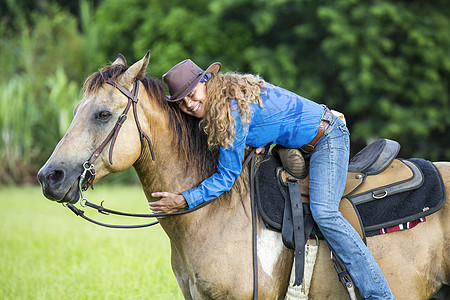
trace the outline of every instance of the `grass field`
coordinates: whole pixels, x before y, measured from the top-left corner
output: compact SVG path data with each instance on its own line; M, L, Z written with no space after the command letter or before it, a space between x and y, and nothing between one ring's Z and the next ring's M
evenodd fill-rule
M169 240L159 225L142 229L108 229L86 222L61 205L45 199L38 186L28 187L0 187L0 299L183 299L170 266L170 249ZM99 203L104 199L106 207L129 211L150 213L140 186L105 186L97 185L94 191L88 191L85 196L92 202ZM122 224L129 223L115 217L103 217L94 211L88 215L101 220ZM137 219L132 222L146 221Z

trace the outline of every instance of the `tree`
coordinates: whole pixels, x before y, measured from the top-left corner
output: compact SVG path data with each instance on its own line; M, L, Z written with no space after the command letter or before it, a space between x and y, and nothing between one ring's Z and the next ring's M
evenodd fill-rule
M345 113L351 133L353 154L372 140L381 137L397 140L402 144L401 157L419 156L432 160L450 160L450 84L450 8L444 0L418 1L296 0L110 0L96 1L80 0L80 4L65 0L7 0L0 3L0 99L0 158L7 162L0 173L7 174L20 163L24 172L19 170L15 176L18 181L37 168L46 158L68 124L74 102L79 100L78 91L87 76L123 53L131 63L141 58L149 48L152 52L149 74L159 79L171 66L190 57L201 67L205 68L214 61L222 61L224 71L258 73L266 80ZM50 98L54 102L52 107L47 106Z
M130 0L124 1L110 0L104 2L97 11L98 26L105 28L101 43L110 58L122 51L137 60L149 47L153 55L150 70L154 76L159 77L177 62L189 57L204 67L217 60L222 62L225 70L259 73L267 80L345 113L352 133L352 144L356 150L375 138L384 137L400 141L403 147L402 155L411 156L417 155L436 160L450 158L449 117L450 31L449 8L444 1L371 1L339 0L335 1L245 0L182 1L178 0Z

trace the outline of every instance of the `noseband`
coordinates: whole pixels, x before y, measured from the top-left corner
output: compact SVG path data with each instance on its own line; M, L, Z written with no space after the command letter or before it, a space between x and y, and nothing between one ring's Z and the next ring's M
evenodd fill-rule
M80 185L80 191L86 191L89 187L93 188L93 184L96 172L95 173L94 163L109 142L111 142L109 152L109 161L111 165L113 164L112 157L113 149L120 129L127 118L127 114L131 106L133 107L133 112L136 124L140 135L141 147L141 156L144 148L143 140L146 139L149 146L152 159L154 162L155 157L150 138L147 134L143 132L139 122L136 106L138 100L139 81L135 81L131 92L121 85L114 82L108 78L105 82L115 87L124 95L128 98L127 106L119 117L114 127L99 147L95 150L87 161L83 163L83 167L84 171L80 177L79 187Z

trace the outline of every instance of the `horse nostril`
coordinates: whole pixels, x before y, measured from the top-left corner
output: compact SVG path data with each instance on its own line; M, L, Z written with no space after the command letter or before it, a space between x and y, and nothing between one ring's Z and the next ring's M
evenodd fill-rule
M53 171L48 174L47 173L46 179L48 183L52 186L54 186L60 183L64 180L65 174L63 170L53 170Z

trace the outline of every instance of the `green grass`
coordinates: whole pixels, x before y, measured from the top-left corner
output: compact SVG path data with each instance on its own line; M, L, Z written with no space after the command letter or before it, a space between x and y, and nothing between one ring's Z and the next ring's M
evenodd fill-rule
M143 229L108 229L86 222L61 205L45 199L38 186L28 187L0 187L0 299L183 299L170 266L170 245L167 237L159 225ZM105 200L105 207L137 212L149 212L144 195L139 186L104 186L98 185L94 191L88 191L85 196L95 203ZM122 218L98 216L97 212L89 212L89 216L106 221L125 224ZM132 222L149 221L136 219Z

